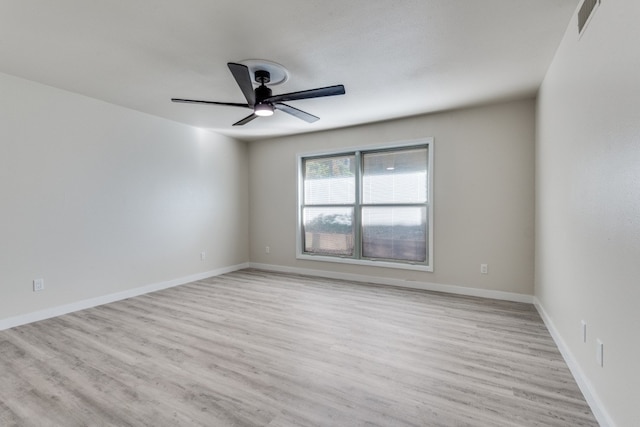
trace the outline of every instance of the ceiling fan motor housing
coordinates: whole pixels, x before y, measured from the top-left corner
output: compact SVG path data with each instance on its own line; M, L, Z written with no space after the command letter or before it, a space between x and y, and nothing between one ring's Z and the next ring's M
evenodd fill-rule
M261 85L255 89L255 94L257 104L263 102L261 101L268 98L272 96L272 90L263 84Z

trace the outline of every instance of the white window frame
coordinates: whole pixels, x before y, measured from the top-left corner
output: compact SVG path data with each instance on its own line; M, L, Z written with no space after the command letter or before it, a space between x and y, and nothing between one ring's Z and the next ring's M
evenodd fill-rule
M434 163L434 137L421 138L421 139L374 145L301 153L296 154L297 182L298 193L296 203L297 218L296 229L296 259L358 265L433 272L433 264L434 252L433 247L434 231L434 193L433 189ZM396 262L385 260L361 259L305 253L303 246L302 211L304 195L303 159L311 157L333 156L361 151L365 152L379 150L409 148L417 146L427 146L427 181L427 189L428 193L427 202L427 209L428 255L426 263L413 263L405 261ZM361 185L360 181L356 183L357 187Z

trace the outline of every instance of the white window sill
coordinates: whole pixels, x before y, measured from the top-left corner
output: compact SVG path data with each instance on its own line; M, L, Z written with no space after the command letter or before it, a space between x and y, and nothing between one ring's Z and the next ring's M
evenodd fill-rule
M327 262L346 264L351 264L374 267L390 268L408 270L429 272L433 272L433 268L434 267L420 264L398 263L381 260L367 260L327 256L303 254L298 253L296 259L305 260Z

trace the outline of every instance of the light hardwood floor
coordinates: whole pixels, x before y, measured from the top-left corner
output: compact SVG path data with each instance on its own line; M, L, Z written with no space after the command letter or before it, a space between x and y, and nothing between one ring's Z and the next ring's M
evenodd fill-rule
M0 332L0 426L595 426L596 421L546 329L532 305L250 270L236 272Z

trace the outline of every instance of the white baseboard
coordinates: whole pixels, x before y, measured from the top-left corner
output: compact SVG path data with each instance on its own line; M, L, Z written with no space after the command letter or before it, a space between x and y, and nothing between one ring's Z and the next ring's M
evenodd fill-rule
M14 327L62 315L81 310L117 301L156 291L227 273L250 267L248 262L183 277L167 281L147 285L115 293L97 297L33 312L22 315L0 319L0 331Z
M434 291L462 295L526 303L533 304L533 296L530 295L460 286L408 280L388 278L321 270L308 269L259 263L250 263L250 267L263 270L287 273L307 275L328 278L370 283L423 290Z
M615 424L607 411L601 401L593 386L580 367L566 343L555 326L551 318L546 312L538 299L534 297L534 305L550 333L578 385L591 409L596 419L599 423L601 427L615 427Z

